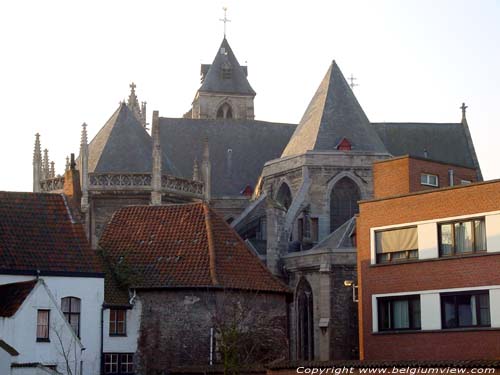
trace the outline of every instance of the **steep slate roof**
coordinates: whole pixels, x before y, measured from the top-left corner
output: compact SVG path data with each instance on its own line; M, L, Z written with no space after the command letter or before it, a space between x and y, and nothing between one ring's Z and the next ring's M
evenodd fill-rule
M370 125L369 121L336 63L333 61L304 114L290 141L283 152L282 157L303 154L308 150L321 151L335 150L340 141L345 138L349 141L354 151L366 151L386 153L386 149L376 132Z
M132 206L123 208L115 212L99 243L104 253L116 270L126 270L132 287L139 288L207 288L216 287L232 289L287 293L289 289L272 275L258 259L245 245L235 231L231 229L226 222L204 203L160 206Z
M76 222L70 213L69 208L63 196L59 194L38 193L0 192L0 273L16 272L26 274L35 274L38 269L42 274L55 273L80 273L91 274L100 273L101 269L87 241L84 230L81 224Z
M29 280L31 281L20 282L0 285L0 317L10 317L14 315L18 310L21 306L24 301L36 285L37 280Z
M296 125L250 120L236 120L232 119L216 120L173 118L160 118L160 134L162 151L166 156L176 166L179 173L179 177L192 178L193 172L193 164L195 159L201 164L204 138L208 138L210 151L212 195L217 197L224 196L238 196L246 185L255 186L265 163L270 160L279 158Z
M152 138L147 132L132 112L125 103L121 103L118 108L89 144L89 172L114 173L151 173L152 169ZM162 169L164 173L172 173L173 167L165 157L162 161Z
M250 85L247 79L247 69L239 64L226 38L224 38L211 65L206 64L202 65L202 71L207 70L206 74L199 90L201 92L211 92L224 93L239 94L255 96L256 94ZM222 79L222 68L226 65L231 68L231 77L226 79Z
M468 145L463 123L373 123L373 125L389 152L394 156L400 156L409 154L413 156L424 157L424 152L427 151L427 157L433 160L475 168L470 149Z

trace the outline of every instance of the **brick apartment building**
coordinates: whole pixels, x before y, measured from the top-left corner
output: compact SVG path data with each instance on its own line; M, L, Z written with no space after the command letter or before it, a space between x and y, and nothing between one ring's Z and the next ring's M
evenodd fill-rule
M360 355L361 360L459 360L500 359L500 180L477 182L472 169L407 156L374 163L374 199L360 202L360 212L357 223Z

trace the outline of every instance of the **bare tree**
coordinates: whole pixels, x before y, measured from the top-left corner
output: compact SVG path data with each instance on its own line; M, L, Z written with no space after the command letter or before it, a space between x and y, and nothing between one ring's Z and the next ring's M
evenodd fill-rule
M289 344L287 332L286 316L273 314L268 305L261 305L260 301L265 297L257 292L239 292L226 291L218 294L216 305L212 319L216 334L216 347L226 375L236 375L245 367L265 364L274 361L287 358Z
M64 323L59 325L52 328L57 340L56 340L58 352L63 359L63 365L65 368L67 375L82 375L79 368L78 363L77 346L77 339L75 335L71 333L68 338L63 334L64 328L68 329L68 327L64 327Z

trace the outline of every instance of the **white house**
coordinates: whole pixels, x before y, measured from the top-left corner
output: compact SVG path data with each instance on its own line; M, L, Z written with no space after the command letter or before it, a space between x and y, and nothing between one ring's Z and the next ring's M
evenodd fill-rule
M0 336L3 342L10 346L0 357L0 366L3 374L25 374L50 373L53 369L65 374L72 375L80 373L83 366L84 347L66 318L60 308L58 302L42 279L33 279L28 281L0 285L0 294L2 301L0 308Z
M72 211L65 196L60 194L0 192L0 285L32 280L37 277L43 280L44 286L50 293L52 300L71 326L81 348L82 354L78 360L81 364L76 375L82 368L82 375L96 375L101 373L102 341L101 336L104 296L104 275L99 258L89 245L82 226ZM12 357L17 372L24 371L27 367L19 366L29 358L44 365L52 365L52 358L40 348L47 347L34 341L30 347L24 342L25 349L23 353L11 339L5 339L2 332L0 338L20 352L18 356ZM29 337L34 334L33 317L22 314L16 320L16 337ZM51 342L56 338L52 335Z

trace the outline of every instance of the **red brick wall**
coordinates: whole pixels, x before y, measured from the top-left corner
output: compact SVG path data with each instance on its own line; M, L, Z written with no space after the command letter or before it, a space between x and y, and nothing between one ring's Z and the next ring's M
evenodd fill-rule
M374 197L379 198L397 195L400 195L408 193L410 188L408 174L409 176L409 159L406 157L402 158L398 158L380 162L373 164L374 188Z
M388 225L500 210L500 181L438 190L401 197L360 203L360 215L357 222L358 254L358 276L360 299L359 307L360 351L361 359L405 360L484 359L500 358L500 330L468 331L453 332L447 331L423 333L391 334L372 334L372 313L371 298L372 294L447 288L452 288L500 284L500 254L436 260L385 266L370 266L370 228Z
M436 189L433 187L421 185L420 180L421 174L425 173L437 175L439 180L439 187L446 187L450 186L448 172L451 168L454 172L454 185L460 185L462 179L474 182L477 181L476 171L474 169L455 166L418 159L410 158L409 161L409 169L410 173L409 177L410 185L410 192L415 192L430 189Z
M374 178L374 198L380 198L406 194L419 191L431 189L435 189L435 187L421 185L420 178L422 173L437 175L439 180L439 187L449 187L449 181L448 172L451 168L454 172L454 185L460 185L461 180L477 181L476 171L474 169L450 165L429 160L426 160L405 156L375 163L373 166Z

